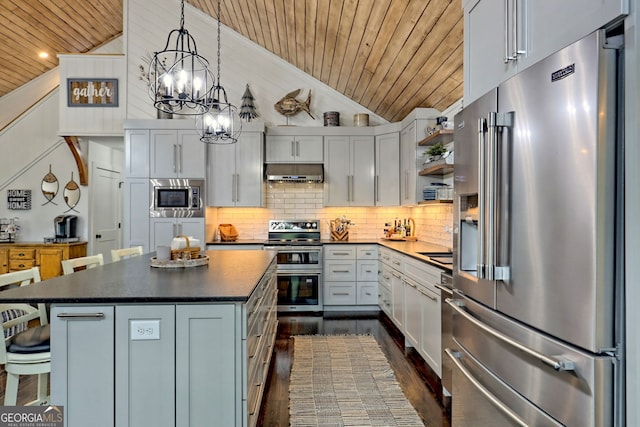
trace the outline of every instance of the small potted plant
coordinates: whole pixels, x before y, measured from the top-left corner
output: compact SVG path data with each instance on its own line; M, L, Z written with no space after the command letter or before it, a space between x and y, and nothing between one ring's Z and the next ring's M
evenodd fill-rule
M432 146L426 151L425 151L424 155L427 156L427 162L432 162L441 159L446 152L447 152L447 148L441 143L437 143Z

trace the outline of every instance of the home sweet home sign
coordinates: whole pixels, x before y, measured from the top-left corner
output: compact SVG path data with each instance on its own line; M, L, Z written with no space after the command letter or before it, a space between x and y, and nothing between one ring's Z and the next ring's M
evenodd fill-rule
M31 210L31 190L25 189L17 189L11 190L7 190L7 208L11 210Z
M77 78L67 78L67 98L69 107L118 107L118 79L99 79Z

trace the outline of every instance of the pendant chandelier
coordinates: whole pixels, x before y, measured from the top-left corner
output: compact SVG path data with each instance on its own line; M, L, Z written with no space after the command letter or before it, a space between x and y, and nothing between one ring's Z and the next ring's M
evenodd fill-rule
M208 102L215 82L212 74L209 69L209 63L204 57L198 54L195 40L184 27L184 0L181 0L181 9L180 28L172 30L169 34L163 51L155 52L150 64L148 73L149 89L149 95L153 99L155 108L165 113L183 115L203 115L209 108Z
M203 114L196 117L196 126L200 132L201 141L212 144L229 144L236 143L241 130L241 121L237 108L228 101L227 94L220 82L221 55L220 30L220 0L218 0L217 19L217 83L212 87L211 95L207 103L207 111Z

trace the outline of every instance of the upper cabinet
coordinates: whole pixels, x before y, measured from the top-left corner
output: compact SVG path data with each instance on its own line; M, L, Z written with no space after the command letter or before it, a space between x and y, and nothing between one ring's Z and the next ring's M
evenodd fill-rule
M263 151L264 125L245 123L237 144L210 144L208 154L209 169L207 183L208 193L207 202L208 206L225 207L261 207L263 203Z
M466 105L518 72L566 46L628 13L628 0L538 0L534 1L522 0L463 0L464 16L464 99Z
M328 136L324 138L325 166L324 206L374 206L374 179L375 157L375 141L374 136Z
M200 141L197 131L192 128L193 121L178 120L130 120L125 122L125 178L206 178L206 144Z
M204 178L206 174L205 155L205 149L206 145L201 141L197 132L193 130L155 129L150 131L150 177L159 178Z
M400 206L400 137L399 132L396 131L375 136L375 206Z
M323 135L268 135L266 139L266 163L323 163Z

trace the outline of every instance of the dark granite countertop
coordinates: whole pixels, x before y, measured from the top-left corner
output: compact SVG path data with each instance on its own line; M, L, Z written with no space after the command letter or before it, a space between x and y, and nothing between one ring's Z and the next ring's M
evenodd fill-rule
M352 239L344 241L338 241L326 239L321 240L322 245L333 244L378 244L384 246L401 253L443 269L449 272L452 272L452 265L446 264L442 264L431 259L428 256L422 255L418 252L429 252L442 253L451 252L451 248L445 246L419 241L402 241L372 238L374 239ZM258 245L267 243L263 240L239 240L235 242L207 242L207 245L238 245L249 244Z
M276 256L273 251L249 250L230 250L228 251L205 251L210 258L209 264L205 266L182 268L158 268L150 266L151 253L64 276L57 277L32 285L0 292L0 302L84 303L89 304L98 303L183 302L216 302L233 301L242 302L247 300Z

